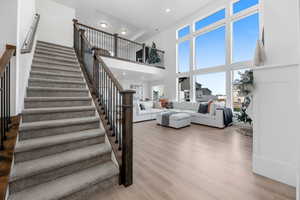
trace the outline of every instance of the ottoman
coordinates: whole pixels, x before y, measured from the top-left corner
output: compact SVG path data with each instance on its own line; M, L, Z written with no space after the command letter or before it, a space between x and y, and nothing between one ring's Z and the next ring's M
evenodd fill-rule
M175 128L177 129L189 126L191 123L191 116L189 114L185 113L174 113L170 114L169 118L169 122L168 124L164 124L163 120L163 116L164 114L168 114L167 112L158 113L156 118L157 124L164 126Z

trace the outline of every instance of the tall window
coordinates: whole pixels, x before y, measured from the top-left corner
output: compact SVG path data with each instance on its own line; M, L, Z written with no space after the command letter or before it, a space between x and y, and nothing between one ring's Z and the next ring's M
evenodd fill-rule
M233 48L232 46L233 52L233 62L237 62L246 61L253 59L255 50L256 42L258 40L259 32L259 16L257 13L252 15L233 22Z
M225 9L223 9L205 18L200 20L195 23L195 29L196 31L201 29L212 24L221 20L225 18Z
M239 112L241 108L242 104L243 102L244 104L244 97L240 95L237 89L234 85L234 83L239 81L240 79L241 81L241 74L245 73L246 70L250 70L248 69L242 69L238 70L234 70L233 73L233 85L232 89L233 103L233 109L235 112Z
M190 26L187 26L183 28L179 30L178 29L177 38L179 39L184 37L190 34Z
M224 101L229 105L233 105L234 109L238 110L243 100L237 93L231 85L225 83L232 83L233 79L238 79L238 72L245 68L251 68L254 56L256 44L259 37L259 0L226 0L227 2L217 10L208 15L189 24L180 29L176 32L177 40L177 81L182 81L180 73L187 72L185 79L193 80L193 87L187 88L178 87L178 96L183 100L188 100L201 102L213 99L220 101ZM228 99L229 95L233 98ZM193 98L189 95L193 94ZM193 93L191 89L194 89Z
M204 34L197 36L195 40L195 54L196 68L198 69L217 66L226 64L225 63L225 52L226 54L225 45L225 26L221 27Z
M181 102L187 102L191 101L190 90L190 78L188 77L181 77L177 79L178 83L178 100Z
M195 78L195 94L196 102L206 102L210 100L224 101L225 103L226 97L226 83L225 74L224 72L220 72L218 73L212 73L201 75L196 75Z
M233 13L235 14L246 9L256 5L258 4L258 0L238 0L237 2L233 3Z
M178 71L179 73L188 72L190 68L190 41L188 40L185 41L178 44L178 56L177 54Z

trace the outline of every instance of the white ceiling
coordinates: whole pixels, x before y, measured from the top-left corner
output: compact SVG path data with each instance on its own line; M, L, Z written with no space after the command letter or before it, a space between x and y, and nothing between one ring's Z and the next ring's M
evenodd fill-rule
M110 26L107 31L116 33L120 33L122 28L126 28L128 32L127 38L132 39L137 39L141 40L142 37L144 40L147 35L155 33L157 30L160 31L174 24L180 20L196 12L208 3L216 1L217 0L54 0L57 2L76 9L76 12L82 14L78 14L80 20L80 16L89 16L87 22L91 24L90 21L94 19L93 25L96 26L102 21L106 21ZM166 8L170 8L171 12L167 13L165 12Z

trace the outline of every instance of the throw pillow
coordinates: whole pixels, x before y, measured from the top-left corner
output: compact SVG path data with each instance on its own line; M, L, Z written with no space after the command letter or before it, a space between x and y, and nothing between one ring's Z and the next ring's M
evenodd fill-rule
M167 108L169 109L173 109L174 108L173 103L173 102L168 102Z
M208 103L201 103L199 104L198 113L200 113L204 114L208 113Z
M217 105L215 103L212 103L210 106L210 112L209 112L213 117L216 113L216 111Z
M143 104L139 104L141 110L146 110L145 106Z
M211 105L213 104L213 100L209 100L208 103L208 109L207 113L210 113L211 109Z

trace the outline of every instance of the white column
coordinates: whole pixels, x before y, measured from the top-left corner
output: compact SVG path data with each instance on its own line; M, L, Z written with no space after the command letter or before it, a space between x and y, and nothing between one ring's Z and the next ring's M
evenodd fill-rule
M230 18L231 12L231 5L232 1L227 1L226 16L226 37L225 35L226 43L226 94L227 98L226 105L228 107L232 107L232 75L229 65L230 67L230 65L232 61L232 26Z
M193 72L196 67L195 65L196 63L195 64L194 47L194 38L192 37L190 37L190 69L189 73L190 81L190 99L193 103L195 100L195 90L194 83ZM190 24L190 27L192 33L193 31L193 24Z

